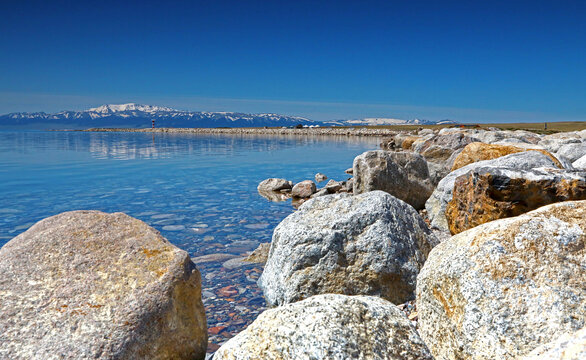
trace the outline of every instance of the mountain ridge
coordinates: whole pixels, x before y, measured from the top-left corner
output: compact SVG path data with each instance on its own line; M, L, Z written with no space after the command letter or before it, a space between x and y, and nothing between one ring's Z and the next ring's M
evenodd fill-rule
M169 107L148 105L133 103L107 104L81 111L61 111L56 113L34 112L19 112L0 115L0 128L27 129L82 129L96 127L109 127L146 128L151 127L154 119L156 127L200 127L204 128L221 127L288 127L301 125L306 126L358 126L381 125L421 125L436 124L437 122L416 119L412 120L405 120L389 118L370 118L350 120L327 121L323 122L309 119L302 117L268 113L251 114L239 112L214 112L178 110Z

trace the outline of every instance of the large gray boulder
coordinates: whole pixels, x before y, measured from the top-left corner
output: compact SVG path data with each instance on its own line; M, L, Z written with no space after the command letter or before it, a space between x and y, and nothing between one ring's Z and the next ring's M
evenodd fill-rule
M251 325L226 343L214 354L214 360L291 359L386 359L417 360L432 359L429 351L410 322L396 306L380 298L365 296L349 296L329 294L315 296L299 302L278 307L261 313Z
M455 181L458 177L467 173L472 170L483 167L506 168L521 170L527 170L540 167L545 167L558 168L555 161L550 157L538 151L526 151L505 156L490 160L480 161L470 164L451 172L440 181L425 205L429 218L431 222L431 226L445 231L449 231L448 222L445 213L448 204L452 199Z
M417 303L419 332L437 360L448 359L512 359L527 354L538 346L553 340L561 334L577 331L586 325L586 233L586 201L570 201L545 206L517 217L493 221L461 233L441 243L432 250L417 280Z
M204 309L201 299L200 274L186 252L175 247L145 223L121 213L108 214L96 211L77 211L65 213L42 220L6 244L0 251L0 359L88 359L92 358L115 359L146 358L152 359L203 358L207 347L207 329Z
M354 160L353 166L354 182L353 193L358 194L376 190L382 190L406 202L417 209L421 209L425 206L425 202L432 193L433 189L426 161L422 156L408 152L394 152L379 150L366 152L358 156Z
M290 215L277 226L273 235L269 257L258 283L263 290L269 303L278 305L298 301L316 294L333 293L352 295L376 295L395 303L401 303L414 297L416 277L429 251L437 242L418 213L408 204L382 191L374 191L358 195L338 194L312 199L302 205L297 212Z

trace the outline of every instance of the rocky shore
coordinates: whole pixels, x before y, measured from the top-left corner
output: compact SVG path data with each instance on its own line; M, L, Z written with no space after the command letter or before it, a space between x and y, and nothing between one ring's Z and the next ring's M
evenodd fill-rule
M586 131L541 135L529 132L473 129L444 129L380 133L370 128L372 136L387 135L379 149L356 156L348 179L329 179L325 173L295 184L277 176L259 183L259 194L277 202L291 198L299 208L275 228L270 246L264 244L246 259L222 258L226 263L241 261L257 262L263 271L246 274L256 280L272 308L264 311L243 331L222 345L213 355L213 359L586 359L586 179ZM204 359L209 334L222 330L207 327L198 268L185 254L144 223L122 214L80 211L61 214L39 222L0 249L0 330L0 358L105 358ZM188 129L211 133L246 133L247 129ZM236 287L222 287L223 301L235 301ZM202 257L195 261L202 266L212 260ZM293 129L260 129L278 132Z

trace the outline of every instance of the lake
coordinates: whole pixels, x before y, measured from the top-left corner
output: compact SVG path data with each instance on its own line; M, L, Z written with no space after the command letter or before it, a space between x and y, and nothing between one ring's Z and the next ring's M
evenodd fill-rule
M254 249L262 242L269 242L274 228L281 220L294 211L290 201L277 203L266 200L256 192L258 182L271 177L280 177L296 182L312 178L319 171L336 180L347 180L344 170L352 166L353 158L360 153L377 148L381 139L352 137L246 136L146 133L30 132L0 132L0 246L23 232L40 219L66 211L92 209L108 212L123 212L139 219L159 230L168 240L194 257L210 254L229 254L241 256ZM254 264L228 269L219 261L197 265L202 274L203 297L210 330L210 350L238 332L255 318L265 307L264 298L255 283L263 268ZM220 289L232 286L239 294L226 298Z

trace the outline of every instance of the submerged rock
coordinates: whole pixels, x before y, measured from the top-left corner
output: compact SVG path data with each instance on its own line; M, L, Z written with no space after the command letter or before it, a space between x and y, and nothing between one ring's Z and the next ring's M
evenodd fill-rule
M254 263L259 263L263 264L267 261L271 243L261 243L249 256L244 259L245 262Z
M354 160L354 178L353 193L358 194L376 190L382 190L406 202L411 205L416 209L420 209L424 207L426 201L433 191L433 186L431 183L427 163L424 158L417 154L406 152L394 152L379 150L366 152L358 156Z
M431 355L412 324L396 306L380 298L365 296L349 296L328 294L314 296L306 300L265 311L258 316L256 320L243 331L223 345L214 355L214 360L275 359L390 359L419 360L432 359Z
M317 191L316 186L314 182L310 180L306 180L296 184L293 188L291 192L291 196L298 198L308 198L312 195Z
M417 304L420 334L436 359L511 359L527 354L539 345L554 340L559 334L576 331L586 325L586 273L584 269L586 265L586 200L552 204L517 217L497 220L460 233L441 243L432 250L417 280Z
M315 180L317 183L322 182L328 179L329 178L325 175L321 173L317 173L315 176Z
M557 202L572 200L586 200L586 171L573 171L550 169L517 170L493 168L478 168L457 178L455 182L453 196L446 209L446 216L451 233L456 234L487 222L503 218L517 216L545 205Z
M377 295L395 303L401 303L413 298L417 273L425 260L426 255L437 242L418 213L406 203L382 191L374 191L358 195L338 194L312 199L301 206L298 211L290 215L279 224L274 232L269 257L259 283L268 302L279 305L297 301L316 294L328 293Z
M201 298L200 274L186 252L174 247L155 230L144 223L121 213L108 214L96 211L75 211L65 213L42 220L25 232L10 241L0 251L0 327L2 335L0 353L2 358L148 358L157 359L204 358L207 344L207 331L205 313Z
M463 175L472 170L483 167L506 168L520 170L527 170L535 168L544 167L557 168L556 163L548 156L536 151L526 151L501 157L491 160L479 161L465 166L450 173L440 181L425 205L431 225L431 226L445 231L449 230L447 219L445 213L448 204L452 199L455 181L459 176Z

